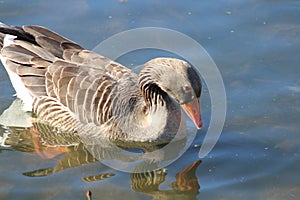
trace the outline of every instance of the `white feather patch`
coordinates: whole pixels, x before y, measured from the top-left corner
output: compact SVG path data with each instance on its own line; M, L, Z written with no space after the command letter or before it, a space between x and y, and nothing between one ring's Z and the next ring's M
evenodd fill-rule
M32 111L32 107L33 99L32 95L31 95L21 80L21 78L16 74L10 70L6 67L6 58L4 58L0 53L0 58L8 74L14 88L16 92L16 96L22 100L24 105L23 108L24 111ZM14 43L14 38L15 40L16 36L10 35L7 34L4 38L3 45L3 47L9 46Z

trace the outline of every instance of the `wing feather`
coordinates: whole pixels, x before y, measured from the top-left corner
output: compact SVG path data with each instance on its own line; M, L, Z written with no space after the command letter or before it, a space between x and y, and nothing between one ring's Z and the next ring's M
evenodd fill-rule
M13 44L2 48L1 52L2 56L6 58L6 67L13 72L19 75L25 86L37 100L34 103L34 111L43 118L47 120L56 119L64 113L69 113L63 119L70 118L74 114L78 117L81 122L88 123L102 124L108 121L113 115L113 111L114 103L119 96L117 95L120 85L125 79L130 82L130 77L134 77L132 81L136 80L136 74L127 68L101 55L84 49L77 44L43 27L37 26L23 26L22 28L18 27L1 27L0 31L9 34L17 36Z
M62 58L63 50L60 45L61 43L58 41L53 39L46 36L40 36L36 37L36 40L39 45L48 52L55 56L55 57Z

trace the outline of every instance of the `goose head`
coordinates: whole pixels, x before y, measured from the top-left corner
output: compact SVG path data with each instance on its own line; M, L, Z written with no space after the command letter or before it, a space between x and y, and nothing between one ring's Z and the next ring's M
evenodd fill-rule
M193 122L199 130L202 126L202 121L200 111L200 101L201 89L202 87L200 78L193 66L182 60L174 58L156 58L147 62L142 69L140 74L139 81L141 87L142 93L145 85L149 85L154 84L176 101L183 109Z

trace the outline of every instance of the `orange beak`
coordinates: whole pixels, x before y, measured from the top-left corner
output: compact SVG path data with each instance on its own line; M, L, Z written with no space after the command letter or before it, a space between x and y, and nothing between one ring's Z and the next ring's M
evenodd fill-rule
M202 127L202 121L200 111L200 102L199 98L195 98L195 99L189 102L190 103L182 104L181 106L189 117L190 117L198 129L201 129Z

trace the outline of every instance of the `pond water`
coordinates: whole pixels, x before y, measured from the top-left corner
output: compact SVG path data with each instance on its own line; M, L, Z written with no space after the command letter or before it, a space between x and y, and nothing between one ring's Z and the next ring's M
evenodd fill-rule
M172 29L186 34L202 45L210 55L218 67L224 81L227 98L227 114L224 129L214 149L205 157L199 160L198 153L208 127L210 116L209 93L205 87L201 104L204 127L198 133L190 146L179 159L162 169L146 173L128 173L116 170L106 166L96 159L81 145L73 147L39 147L36 134L31 128L21 127L0 126L0 135L2 140L7 139L0 147L0 199L87 199L86 192L91 190L93 199L300 199L299 167L300 163L300 56L300 2L295 0L257 1L246 0L234 1L223 0L219 1L161 1L157 0L151 1L126 0L102 1L69 0L65 1L29 1L5 0L0 2L0 20L9 25L41 25L49 28L89 49L93 49L97 44L115 34L129 29L143 27L160 27ZM3 67L0 66L0 114L14 102L14 91ZM156 55L150 51L143 51L121 57L118 61L125 65L140 65L153 56L163 56L165 52L156 51ZM23 114L15 110L14 119L20 119Z

